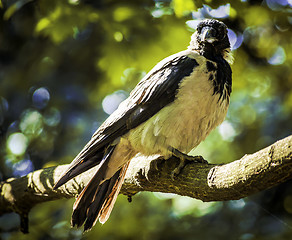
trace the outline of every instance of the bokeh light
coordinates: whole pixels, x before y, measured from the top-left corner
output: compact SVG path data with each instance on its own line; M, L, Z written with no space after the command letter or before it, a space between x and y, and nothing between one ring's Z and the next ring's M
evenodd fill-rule
M118 91L111 94L109 95L104 98L102 102L102 106L105 113L110 114L114 112L117 108L121 102L127 98L127 96L124 91Z
M43 118L41 114L37 111L29 109L22 114L21 121L19 125L21 131L28 136L32 137L33 138L37 136L42 132L43 128Z
M44 115L44 121L46 125L47 123L47 125L52 127L56 126L60 123L61 119L61 115L59 110L55 108L51 108L45 112Z
M284 63L286 59L286 57L285 50L281 47L279 46L276 50L273 55L269 60L268 58L268 62L272 65L279 65Z
M215 9L214 9L209 6L205 4L203 4L203 7L198 9L198 10L193 12L192 14L192 18L195 19L214 18L223 19L228 17L229 15L230 17L231 10L231 6L228 2L226 5L222 5Z
M241 199L237 200L229 201L228 204L229 208L233 209L234 210L239 210L245 207L246 205L245 201L244 199Z
M229 29L228 30L228 36L230 41L231 49L232 50L234 50L240 47L243 41L243 35L239 33L237 35L233 30Z
M33 164L31 160L26 158L18 162L13 164L12 168L13 172L13 175L17 177L21 177L26 175L34 170L34 168Z
M213 18L223 19L228 17L230 13L230 4L226 4L226 5L219 6L217 9L213 9L207 5L203 5L203 8L210 17Z
M189 214L191 214L197 217L201 217L208 214L213 213L220 209L222 207L222 203L218 202L203 202L200 200L195 199L187 197L182 197L176 196L173 200L173 204L172 206L174 214L179 217Z
M219 127L219 132L223 140L228 141L232 141L236 135L237 135L235 130L233 126L230 122L226 120L226 121L223 122Z
M277 11L282 9L287 6L288 7L292 7L292 3L291 0L267 0L265 1L269 8L271 8L273 10Z
M32 100L35 107L39 109L42 109L47 106L48 103L50 99L50 94L48 90L46 88L42 87L35 90L32 96Z
M122 33L118 31L114 33L114 38L117 42L121 42L122 41L124 37Z
M7 146L10 152L15 155L23 155L25 152L27 148L28 144L28 140L26 136L24 134L20 133L14 133L10 135L7 141Z

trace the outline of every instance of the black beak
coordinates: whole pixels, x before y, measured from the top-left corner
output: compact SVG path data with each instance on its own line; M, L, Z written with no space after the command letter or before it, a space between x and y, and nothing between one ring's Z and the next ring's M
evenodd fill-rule
M214 28L207 26L205 28L204 26L202 30L201 31L201 40L202 42L206 41L210 43L213 43L216 39L217 41L216 34L217 33L216 30Z

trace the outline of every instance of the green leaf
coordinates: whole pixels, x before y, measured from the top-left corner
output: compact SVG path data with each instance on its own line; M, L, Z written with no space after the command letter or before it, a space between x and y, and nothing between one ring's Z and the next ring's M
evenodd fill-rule
M21 9L21 7L28 3L32 1L33 0L22 0L18 1L10 6L9 7L5 12L3 18L5 20L7 20L11 18L14 13L20 9ZM3 8L3 5L1 0L0 5L0 7Z
M189 14L190 12L195 10L197 9L195 3L191 0L173 0L173 2L172 2L175 14L179 17L182 17Z

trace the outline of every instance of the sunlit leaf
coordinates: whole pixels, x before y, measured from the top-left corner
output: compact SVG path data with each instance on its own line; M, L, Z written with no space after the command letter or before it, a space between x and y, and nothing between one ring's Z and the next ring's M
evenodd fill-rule
M3 18L5 20L6 20L10 19L15 12L22 8L22 6L34 0L19 0L15 2L15 3L8 7L8 8L5 12ZM0 4L1 9L3 7L2 4L2 0L0 3L1 5Z
M181 17L185 15L190 13L192 11L196 10L196 6L193 0L174 0L172 1L175 14L179 17Z
M40 20L37 24L35 30L37 32L39 32L47 28L51 23L49 19L48 18L44 18Z
M115 21L120 22L124 21L134 16L134 12L132 8L121 6L123 7L120 7L116 8L114 12L113 13L113 17Z
M268 20L269 22L270 17L268 12L267 9L260 6L255 6L247 9L246 10L244 15L244 19L246 23L247 26L254 26L261 25L267 23Z
M66 2L61 1L57 3L57 4L53 10L49 12L46 16L40 19L35 28L35 33L37 34L49 36L52 40L54 42L58 44L60 43L69 37L76 37L76 29L83 29L88 23L98 21L99 17L98 13L92 8L83 6L83 11L80 11L81 6L75 6L71 4L67 4Z

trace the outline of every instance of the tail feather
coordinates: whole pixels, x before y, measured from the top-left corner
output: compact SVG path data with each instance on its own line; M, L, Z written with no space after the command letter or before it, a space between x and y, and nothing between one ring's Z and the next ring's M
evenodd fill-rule
M100 164L96 172L87 185L78 196L73 206L73 211L70 225L79 227L84 224L84 231L90 230L98 220L102 223L105 223L109 217L117 198L124 180L125 174L131 158L135 153L128 147L127 143L120 143L116 145L107 145L97 151L86 145L82 152L73 160L68 169L54 186L55 190L57 188L71 179L76 176L98 164ZM86 149L88 149L89 153L86 153Z
M102 195L107 184L107 181L102 184L103 185L97 186L94 184L95 189L88 189L83 192L82 196L78 197L78 198L74 204L73 211L71 219L71 224L74 228L75 224L79 228L85 221L88 217L88 210L91 206L93 202L96 197L99 197L99 194ZM101 201L99 200L98 200L96 201Z
M100 184L103 179L103 174L102 174L106 168L106 166L105 162L102 162L100 167L87 185L82 191L77 198L73 206L73 211L71 219L71 224L74 228L75 224L79 228L85 221L87 217L87 212L93 200L98 193L99 192Z
M99 219L100 223L104 224L108 219L110 215L116 201L118 195L121 189L122 185L124 181L125 175L130 162L131 161L128 161L121 170L119 176L119 178L115 185L114 184L113 189L107 199L102 209Z
M75 162L74 166L72 161L69 167L63 175L57 182L54 186L53 189L57 189L58 188L76 176L84 172L97 165L101 162L100 159L102 159L103 153L102 151L95 156L92 157L85 161L83 160L78 161L80 162Z
M118 171L112 178L103 183L92 201L92 203L88 209L87 214L87 219L84 225L84 231L90 230L94 225L98 219L100 215L103 205L104 202L108 196L110 191L112 190L112 185L115 185L112 183L116 182L117 179L120 171Z
M82 152L82 155L80 154L73 160L68 168L65 172L60 178L54 186L53 189L56 189L64 184L76 176L82 173L99 164L102 165L104 160L108 159L109 157L112 153L116 145L112 145L114 146L109 146L108 148L100 149L98 153L97 151L94 156L91 152L86 155L86 154Z
M109 179L105 181L101 184L98 187L95 180L98 174L95 175L90 182L82 192L74 204L73 212L71 220L72 227L73 226L77 225L77 227L81 226L85 221L84 227L84 231L90 230L94 226L98 220L102 223L106 222L112 210L117 197L123 183L128 164L127 162L123 167L119 170Z
M100 161L100 165L97 171L93 177L91 179L87 185L82 191L79 195L75 202L73 206L73 209L75 209L77 205L83 205L87 201L85 197L82 196L86 193L88 197L90 193L93 195L97 188L104 179L105 173L107 169L109 160L110 160L110 157L115 147L116 146L111 146L107 149L107 153L102 157L104 158Z

